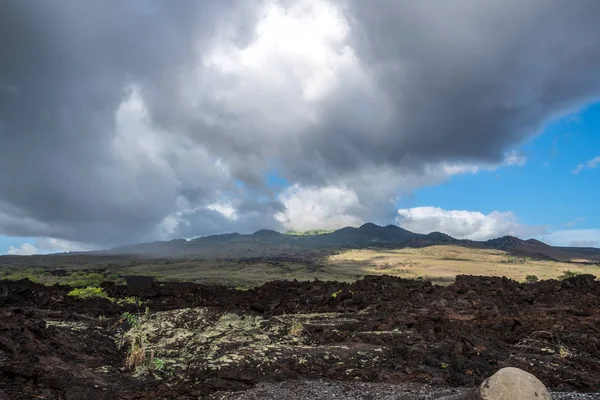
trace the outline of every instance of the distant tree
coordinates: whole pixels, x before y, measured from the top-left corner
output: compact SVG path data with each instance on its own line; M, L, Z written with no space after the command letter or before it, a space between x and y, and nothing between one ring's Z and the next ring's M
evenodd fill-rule
M527 275L525 278L525 282L528 283L534 283L539 281L538 277L534 275Z
M568 271L564 271L561 275L556 278L559 280L563 280L578 276L579 275L581 275L581 273L579 272L567 270Z

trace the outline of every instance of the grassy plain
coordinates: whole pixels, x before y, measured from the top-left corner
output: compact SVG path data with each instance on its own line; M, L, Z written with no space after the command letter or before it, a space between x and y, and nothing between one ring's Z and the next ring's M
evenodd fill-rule
M165 281L188 281L207 284L218 284L242 288L247 288L278 279L354 281L366 275L391 275L405 278L430 280L437 284L450 284L458 274L475 275L504 276L520 281L524 280L526 276L533 275L540 279L558 278L567 271L592 274L600 277L600 266L596 265L539 261L523 258L515 258L503 251L478 249L455 246L433 246L424 248L340 250L330 255L311 256L305 257L299 255L283 258L258 257L250 259L137 259L129 257L91 258L46 257L29 259L25 257L15 259L3 258L0 263L0 279L20 279L27 278L40 283L51 285L57 283L70 285L74 287L96 286L106 280L124 284L124 276L137 275L152 276Z
M526 258L516 258L503 251L440 245L422 248L411 248L384 250L380 249L373 250L369 249L349 250L329 257L328 262L329 267L335 271L355 272L365 274L385 274L409 278L421 278L431 280L436 283L452 282L457 274L468 275L503 276L522 282L528 274L536 276L541 280L545 279L558 278L567 271L590 274L600 277L600 266L596 265L533 260Z

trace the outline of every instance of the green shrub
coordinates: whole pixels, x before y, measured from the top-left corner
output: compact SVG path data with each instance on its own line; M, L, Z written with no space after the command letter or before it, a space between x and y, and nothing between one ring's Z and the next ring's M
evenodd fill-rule
M137 297L133 296L129 296L122 299L119 299L117 302L121 305L125 304L130 305L134 305L138 307L140 307L143 305L143 301Z
M165 368L165 361L159 358L154 358L152 361L152 365L155 371L163 371Z
M139 327L140 325L138 318L134 315L129 312L124 312L122 316L122 320L127 322L131 327Z
M103 275L98 273L81 270L82 271L76 271L72 273L66 278L64 283L70 286L83 288L84 287L93 287L97 286L107 279Z
M89 286L85 288L77 288L70 291L67 295L73 297L84 299L95 298L104 298L113 301L113 299L106 294L102 288Z
M127 322L131 328L123 334L123 336L117 344L120 350L123 346L128 346L125 362L126 366L135 370L143 369L158 372L167 372L166 363L163 359L156 358L153 350L147 336L147 330L142 325L138 317L126 311L122 316L121 322Z
M567 270L568 271L564 271L561 275L556 278L559 280L563 280L567 279L581 275L581 273L579 272Z
M527 275L525 278L525 282L528 283L534 283L539 281L539 278L537 276L533 275Z

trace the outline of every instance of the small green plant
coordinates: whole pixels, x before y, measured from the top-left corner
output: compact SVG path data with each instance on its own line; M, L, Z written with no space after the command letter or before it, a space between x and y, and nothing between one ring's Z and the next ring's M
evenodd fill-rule
M525 278L525 282L528 283L534 283L539 281L539 278L535 275L527 275Z
M441 366L442 369L447 369L449 366L450 365L446 363L442 363Z
M128 344L128 347L125 362L126 366L135 370L143 370L161 372L167 372L166 364L164 360L160 358L155 358L155 354L148 340L147 332L142 325L139 318L129 312L123 312L121 319L121 323L125 322L132 327L124 333L118 345L119 349Z
M581 273L579 272L567 270L568 271L564 271L561 275L556 278L559 280L563 280L567 279L581 275Z
M83 299L96 298L104 298L113 301L115 301L107 295L102 288L89 286L85 288L79 288L71 290L67 295L71 297L75 297Z
M335 299L343 292L343 290L339 290L339 291L332 293L331 296L334 300Z
M141 335L130 335L128 339L130 346L127 354L126 363L128 367L136 369L144 365L147 359L146 350L146 343L145 336Z
M121 304L134 305L139 307L143 305L143 301L142 301L137 297L133 296L129 296L122 299L118 300L118 303Z
M566 346L562 345L559 346L558 356L563 359L568 357L572 354L568 349Z
M123 321L127 322L130 326L136 328L140 326L140 324L138 318L134 315L129 312L124 312L122 315L122 321Z
M143 330L138 318L134 315L128 312L122 314L121 322L127 322L131 327L131 329L123 334L121 341L118 346L120 348L126 344L129 344L125 361L127 366L136 370L141 367L154 367L154 356L153 352L148 350L148 342L146 332Z
M299 322L298 322L292 326L289 331L289 334L293 336L301 336L303 331L304 331L304 326Z
M163 371L165 368L165 363L163 359L157 358L153 358L152 362L152 366L154 370L159 371Z

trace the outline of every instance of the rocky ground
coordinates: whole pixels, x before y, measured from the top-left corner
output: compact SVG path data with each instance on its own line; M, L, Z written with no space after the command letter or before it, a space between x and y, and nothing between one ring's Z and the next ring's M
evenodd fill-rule
M245 391L230 393L215 393L211 398L222 400L273 400L290 399L299 400L303 399L320 400L342 399L349 400L432 400L449 395L466 393L467 389L437 387L426 384L396 384L313 380L315 381L289 381L278 383L260 383L253 388ZM600 400L600 394L594 393L565 393L553 392L552 397L556 400Z
M130 286L103 285L104 292L111 298L82 299L66 295L71 288L60 286L47 287L26 281L0 281L0 399L191 399L202 398L225 399L285 398L414 399L434 398L476 386L501 367L514 366L533 373L552 390L571 394L555 394L556 398L586 398L573 393L600 392L600 283L591 276L580 276L566 280L522 284L503 278L459 276L453 285L445 287L385 276L365 278L351 284L331 282L272 282L248 291L183 283L131 282Z

